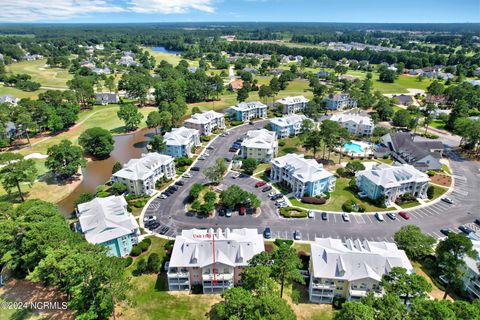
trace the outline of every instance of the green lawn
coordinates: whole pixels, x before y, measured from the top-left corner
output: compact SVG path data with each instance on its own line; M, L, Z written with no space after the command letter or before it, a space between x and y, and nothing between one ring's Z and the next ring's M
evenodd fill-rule
M302 144L302 143L301 139L297 136L295 137L282 139L279 141L284 142L285 142L285 145L281 146L279 144L279 147L278 156L282 156L286 154L293 153L297 153L301 152L300 148Z
M349 190L349 183L350 179L346 178L337 178L335 190L331 194L331 196L327 203L323 205L306 204L302 203L296 198L290 198L292 205L308 209L342 212L342 204L349 200L355 200L359 204L363 204L366 208L366 212L373 212L393 210L393 208L380 208L357 197L357 195L353 193Z
M400 207L404 209L415 207L419 205L420 203L416 200L407 202L401 204Z
M33 81L39 82L42 86L62 89L63 88L67 88L66 83L69 80L73 77L68 71L67 69L55 68L51 68L46 66L46 59L30 61L23 61L6 66L8 72L17 73L23 73L31 75Z
M177 66L178 64L183 58L179 55L168 53L159 52L151 50L151 48L142 48L148 51L156 60L156 64L160 63L160 61L164 60L173 65L173 66ZM192 66L198 66L198 61L191 60L187 59L183 59L188 61L189 65Z
M373 82L373 86L374 90L378 90L385 94L406 93L409 91L405 90L409 88L426 90L426 89L430 84L432 80L426 79L420 82L416 78L416 77L404 75L400 75L398 79L396 79L394 83L388 83L380 82L378 79L379 74L374 72Z
M43 89L36 90L38 91L29 92L20 90L16 88L10 87L6 87L0 86L0 96L2 96L6 94L11 94L20 99L27 98L36 99L40 93L47 91Z
M434 195L432 199L431 200L437 199L438 198L444 194L448 191L448 188L446 188L438 186L433 186L432 184L432 186L434 189Z
M209 319L207 315L211 308L211 306L220 300L220 295L195 295L184 293L168 293L168 286L164 271L160 275L154 274L146 274L139 276L132 276L131 280L132 288L129 294L132 305L122 305L121 314L117 319L126 319L131 320L142 319L170 319L174 320L179 319L193 320L200 319ZM142 254L146 260L151 253L157 252L163 259L166 255L164 248L167 241L163 239L155 237L150 237L152 244L150 248L147 252ZM135 270L135 263L127 269L131 271Z
M441 168L444 172L451 175L451 171L449 167L447 165L443 164Z
M257 166L257 167L254 171L254 175L260 172L264 171L269 168L271 168L271 164L267 163L262 163Z
M437 120L433 120L429 125L430 127L442 130L445 129L445 125L446 125L444 121L436 119Z

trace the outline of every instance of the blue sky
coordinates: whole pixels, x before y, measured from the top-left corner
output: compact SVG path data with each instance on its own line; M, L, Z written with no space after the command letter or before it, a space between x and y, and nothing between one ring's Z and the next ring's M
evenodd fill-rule
M2 7L0 11L0 22L72 22L76 23L141 22L255 21L324 22L390 22L423 23L480 22L480 0L45 0L0 0Z

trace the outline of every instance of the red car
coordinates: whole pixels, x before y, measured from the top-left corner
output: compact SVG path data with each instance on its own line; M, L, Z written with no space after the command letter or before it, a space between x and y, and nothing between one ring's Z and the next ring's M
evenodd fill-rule
M260 181L256 183L255 186L257 188L261 187L267 184L265 181Z
M240 207L239 214L240 215L245 215L246 212L246 208L244 207Z
M406 212L402 211L401 210L398 214L402 217L407 220L408 220L412 217Z

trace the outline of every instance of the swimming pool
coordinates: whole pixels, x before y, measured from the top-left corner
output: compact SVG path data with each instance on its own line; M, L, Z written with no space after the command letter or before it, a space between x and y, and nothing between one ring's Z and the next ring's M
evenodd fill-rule
M345 143L343 147L344 151L348 153L353 153L360 154L364 153L364 150L361 145L360 145L356 143Z

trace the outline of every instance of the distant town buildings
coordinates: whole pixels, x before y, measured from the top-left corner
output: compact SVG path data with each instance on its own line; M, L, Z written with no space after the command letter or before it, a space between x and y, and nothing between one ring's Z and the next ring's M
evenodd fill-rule
M185 127L181 127L172 129L172 131L165 134L164 138L166 145L166 149L164 153L171 156L175 158L182 157L191 157L195 148L201 144L200 139L200 135L199 131L195 129L190 129Z
M149 153L147 154L143 154L141 158L137 159L132 159L120 170L113 174L112 179L114 181L119 181L125 184L128 188L128 192L137 195L150 195L154 192L156 182L161 179L166 179L168 180L174 178L176 174L174 158L170 156L157 153Z
M309 101L308 99L303 96L294 96L292 97L287 97L277 100L275 104L283 114L291 114L301 112L303 112Z
M342 110L348 108L356 108L357 106L357 101L351 98L350 97L348 93L338 93L340 94L335 94L325 99L326 107L327 109L332 110Z
M269 162L277 155L278 149L278 143L276 133L265 129L261 129L257 130L252 130L248 131L245 138L242 142L240 155L244 158L251 158L255 159L260 162Z
M96 198L91 201L84 203L78 205L76 211L81 231L85 238L90 243L105 246L108 250L108 254L112 256L122 257L128 255L131 251L133 245L137 244L140 231L138 224L132 214L127 211L127 202L123 196L111 196L104 198Z
M256 229L232 229L226 228L225 230L197 229L183 230L181 234L176 237L167 274L169 291L189 291L195 285L201 285L204 293L212 293L219 294L232 287L240 281L243 268L247 266L250 259L265 250L262 235L258 233Z
M383 296L383 291L380 284L383 275L388 273L395 267L400 267L406 269L408 273L413 273L414 269L403 250L399 250L395 243L366 241L347 239L344 243L341 239L323 238L317 238L311 245L309 296L311 302L318 303L332 303L334 298L343 298L349 301L359 300L371 293L375 296Z
M342 127L347 129L349 133L362 136L369 136L373 134L374 129L375 125L368 114L363 114L356 112L347 112L343 113L339 113L330 115L323 116L319 121L329 120L337 122Z
M119 102L119 99L118 94L114 93L106 92L99 92L101 93L96 93L96 104L101 105L115 104Z
M391 205L400 196L408 193L417 198L426 199L428 186L430 180L428 175L416 169L412 166L408 164L393 166L385 164L378 164L369 169L360 171L356 173L356 183L360 191L359 196L375 200L384 197L386 206Z
M199 131L200 135L204 136L208 136L212 133L214 129L225 129L225 118L223 114L211 110L209 111L195 114L185 121L184 126L188 128L195 129Z
M239 79L237 79L232 81L228 84L228 88L233 91L235 91L239 90L243 88L243 84L244 84L243 80Z
M1 104L5 103L15 107L20 100L21 99L16 98L14 95L10 94L7 94L0 96L0 104Z
M286 138L291 136L295 136L300 134L304 121L308 119L305 115L290 114L292 115L286 115L280 118L274 118L270 120L270 125L272 131L276 132L278 138Z
M230 107L227 111L235 121L242 121L244 122L252 120L252 119L265 118L267 117L267 105L264 104L258 101L253 102L241 102L234 106Z
M323 165L318 163L315 159L305 159L303 155L291 154L285 154L287 155L275 159L271 161L272 165L270 176L272 182L278 183L288 188L294 193L295 197L300 198L306 196L313 196L321 195L327 192L332 192L335 187L336 178L333 174L323 168Z

